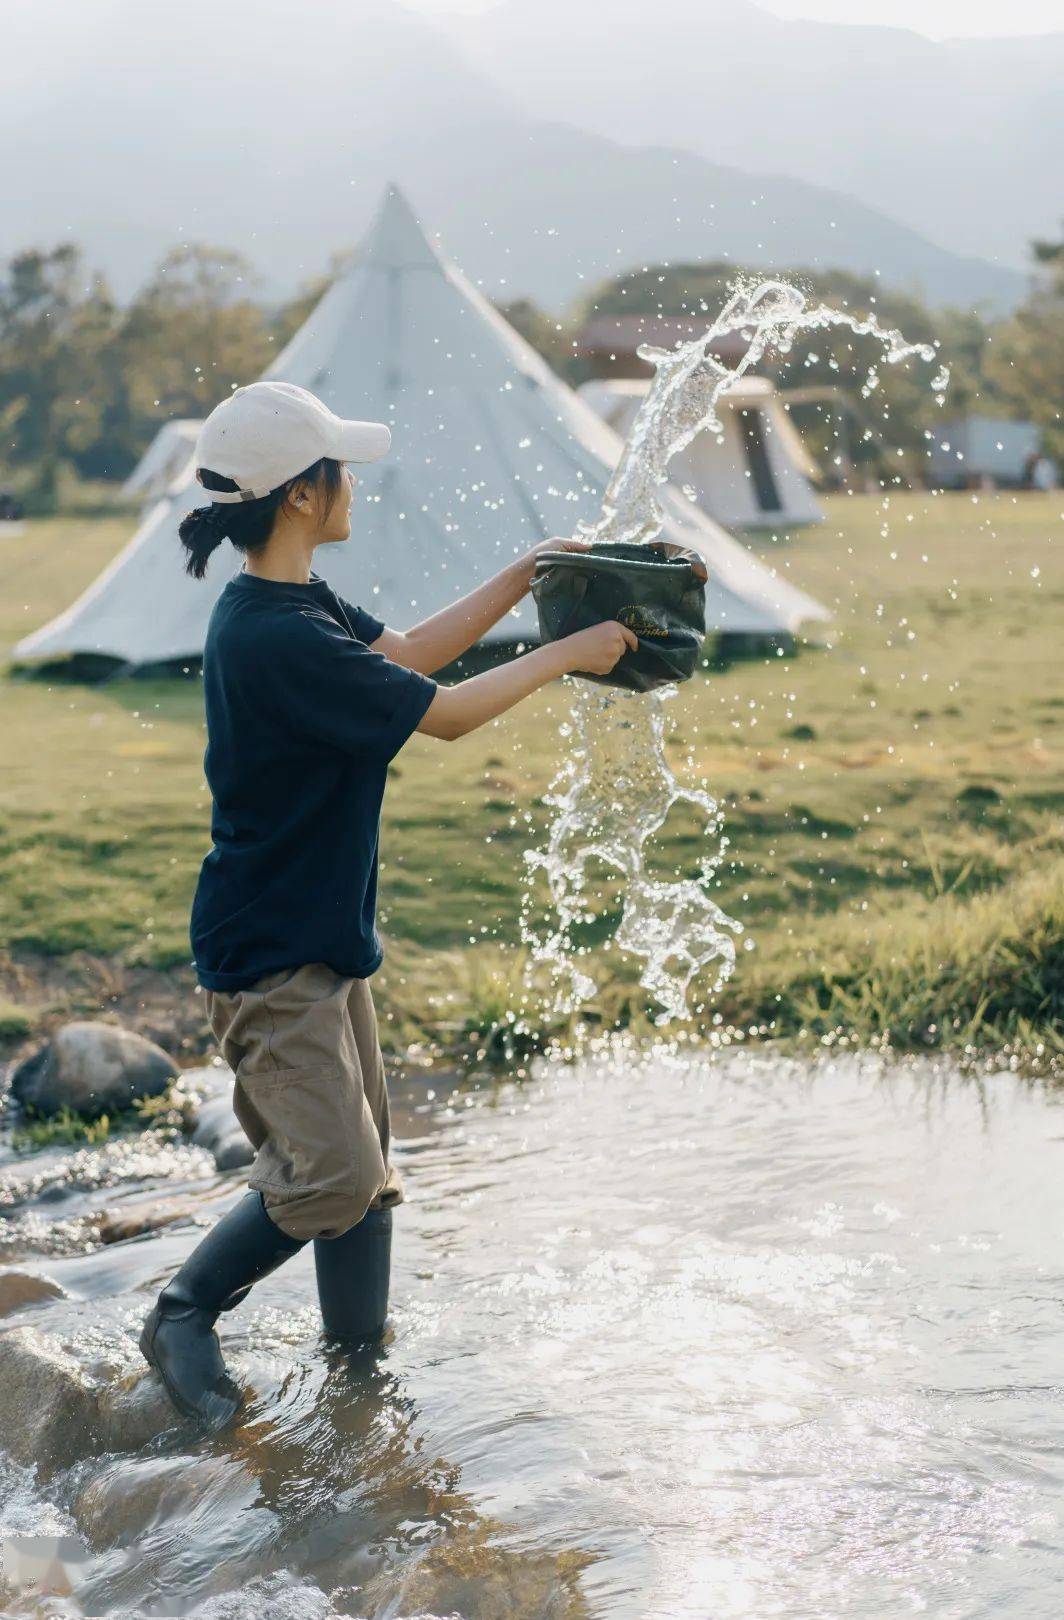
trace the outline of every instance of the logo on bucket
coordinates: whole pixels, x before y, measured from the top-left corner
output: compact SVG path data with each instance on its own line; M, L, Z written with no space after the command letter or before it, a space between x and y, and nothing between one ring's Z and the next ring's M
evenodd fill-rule
M617 620L627 626L638 636L668 638L669 630L645 608L636 604L629 604L621 608L616 615Z

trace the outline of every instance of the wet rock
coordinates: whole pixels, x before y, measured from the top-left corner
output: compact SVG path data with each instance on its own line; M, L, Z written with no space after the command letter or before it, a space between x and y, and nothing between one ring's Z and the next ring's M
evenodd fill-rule
M17 1327L0 1336L0 1386L3 1390L2 1427L5 1447L18 1463L38 1465L43 1475L67 1466L96 1449L93 1438L96 1409L95 1395L76 1361L55 1343L28 1327Z
M109 1382L98 1391L97 1406L101 1450L111 1452L140 1450L162 1432L173 1428L181 1421L156 1374L146 1369L122 1382Z
M193 1144L211 1152L219 1172L248 1166L254 1159L254 1150L234 1117L231 1099L231 1086L227 1086L224 1094L212 1097L201 1105L192 1139Z
M183 1452L174 1455L124 1458L106 1464L81 1485L72 1506L78 1529L99 1545L133 1545L157 1524L176 1521L192 1509L202 1522L216 1515L215 1524L231 1521L254 1508L262 1487L252 1470L241 1459L223 1454L196 1456Z
M255 1155L247 1140L239 1130L228 1134L219 1144L214 1154L216 1166L219 1171L225 1171L247 1167L253 1162Z
M581 1588L581 1576L592 1560L589 1554L575 1549L558 1552L503 1547L499 1543L499 1527L487 1520L473 1520L453 1526L449 1538L434 1545L400 1584L397 1607L399 1612L456 1615L476 1614L479 1620L511 1620L517 1614L530 1620L589 1620L591 1609ZM364 1602L369 1589L361 1594Z
M178 1086L194 1100L193 1143L211 1153L217 1169L223 1171L241 1168L253 1162L254 1153L236 1119L232 1105L233 1073L225 1064L217 1062L202 1068L184 1071Z
M16 1068L10 1091L16 1100L43 1114L54 1114L65 1108L89 1117L129 1107L142 1098L161 1095L178 1075L177 1067L167 1053L140 1035L114 1025L81 1021L64 1025L43 1048Z
M0 1318L13 1314L24 1307L64 1297L64 1292L60 1285L49 1278L33 1271L13 1269L0 1271Z
M0 1335L0 1426L6 1451L21 1465L36 1464L42 1477L104 1451L135 1450L178 1421L159 1381L145 1369L144 1374L122 1380L95 1362L91 1371L81 1365L59 1340L27 1326L15 1326Z
M160 1199L155 1195L150 1199L128 1208L103 1210L99 1224L99 1238L104 1245L122 1242L176 1223L194 1218L200 1207L197 1201L187 1198ZM2 1277L0 1277L0 1302L2 1302Z

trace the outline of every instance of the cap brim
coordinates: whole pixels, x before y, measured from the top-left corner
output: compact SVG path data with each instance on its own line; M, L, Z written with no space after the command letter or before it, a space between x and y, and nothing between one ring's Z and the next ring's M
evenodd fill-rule
M359 463L374 462L387 454L391 441L390 429L383 423L339 419L335 438L334 459Z

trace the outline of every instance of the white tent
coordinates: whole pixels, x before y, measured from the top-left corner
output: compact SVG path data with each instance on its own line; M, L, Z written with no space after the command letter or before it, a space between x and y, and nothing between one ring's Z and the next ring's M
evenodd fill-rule
M824 521L810 482L817 470L769 378L745 377L717 406L723 432L719 437L704 431L669 463L670 476L678 485L691 488L701 509L719 523L732 528L790 528ZM649 385L649 379L610 379L588 381L579 390L580 397L622 436L627 435Z
M168 494L177 481L185 482L193 470L193 458L200 422L192 419L174 419L162 425L122 487L123 497L145 501L157 500Z
M392 452L382 462L360 470L351 541L318 549L315 566L343 596L400 629L443 607L543 537L571 534L578 518L594 518L620 446L614 432L560 380L461 273L432 247L399 191L391 187L352 267L338 278L267 374L308 387L343 415L386 420L393 430ZM70 610L17 645L19 659L91 652L138 664L195 656L201 651L210 608L241 559L228 545L212 557L207 579L195 582L183 573L177 527L183 512L205 498L191 479L183 490L153 510L128 545ZM761 564L679 493L666 491L667 539L697 548L709 563L708 620L712 629L775 634L827 614L817 604ZM510 641L536 634L536 614L530 597L493 630L491 640Z

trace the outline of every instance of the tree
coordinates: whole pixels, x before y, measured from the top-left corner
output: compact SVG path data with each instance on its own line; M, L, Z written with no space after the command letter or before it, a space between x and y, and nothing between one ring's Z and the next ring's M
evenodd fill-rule
M41 489L54 488L60 462L81 458L98 439L108 411L113 381L107 359L117 329L118 313L105 282L99 276L87 276L78 248L67 244L53 249L28 249L13 257L0 280L0 426L3 432L3 459L15 466L37 466Z
M170 418L203 416L235 386L255 379L268 364L274 353L266 314L252 296L253 273L240 254L199 244L185 244L168 253L146 287L138 294L128 310L119 336L132 416L146 438L159 423Z
M1062 414L1064 395L1064 237L1059 242L1037 241L1031 245L1036 266L1036 278L1030 294L1011 320L1004 323L993 335L988 364L989 376L1012 412L1041 426L1044 449L1064 466L1064 420Z
M498 305L499 311L506 320L548 363L560 375L567 378L570 374L573 360L573 329L543 311L530 299L521 299Z

